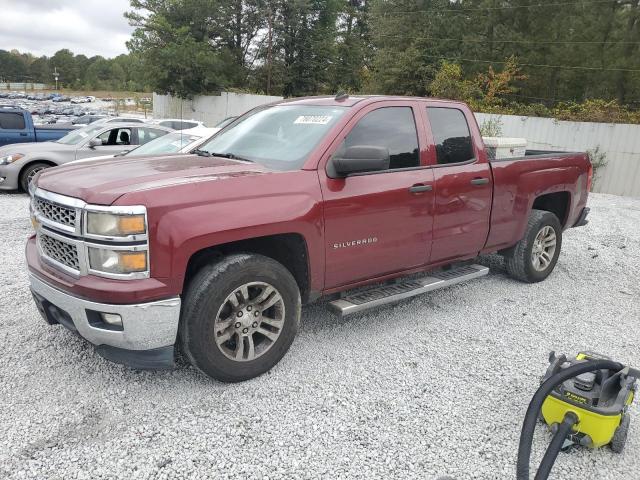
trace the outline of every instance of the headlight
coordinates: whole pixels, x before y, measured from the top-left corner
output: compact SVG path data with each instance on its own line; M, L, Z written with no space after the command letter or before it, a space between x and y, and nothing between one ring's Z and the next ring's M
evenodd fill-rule
M24 154L16 153L14 154L8 155L0 157L0 165L7 165L16 161L24 157Z
M147 269L147 251L113 250L89 247L88 249L90 268L101 272L117 274L125 274L139 272L145 272Z
M106 236L124 236L142 234L146 233L145 215L141 214L135 215L124 215L107 213L93 212L87 212L87 233L95 235Z

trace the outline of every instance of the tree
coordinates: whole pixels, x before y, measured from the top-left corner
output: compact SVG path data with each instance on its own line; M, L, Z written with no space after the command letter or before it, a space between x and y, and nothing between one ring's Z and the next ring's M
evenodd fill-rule
M0 50L0 81L23 81L24 78L27 72L27 67L23 59L13 53L4 50Z
M258 3L243 1L228 2L215 0L175 0L170 2L159 0L131 0L133 10L125 15L136 28L128 47L143 62L148 83L159 92L169 93L184 97L213 92L228 86L243 87L247 82L247 68L251 54L251 46L263 20L258 10Z

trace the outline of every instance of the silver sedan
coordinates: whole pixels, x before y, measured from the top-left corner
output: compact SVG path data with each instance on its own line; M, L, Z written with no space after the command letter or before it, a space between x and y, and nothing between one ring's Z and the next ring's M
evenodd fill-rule
M37 172L45 168L60 165L74 160L103 155L114 155L121 152L130 150L173 131L172 129L160 126L137 123L120 123L114 124L91 125L71 132L55 142L25 143L10 145L0 148L0 190L13 190L20 188L27 192L29 182Z

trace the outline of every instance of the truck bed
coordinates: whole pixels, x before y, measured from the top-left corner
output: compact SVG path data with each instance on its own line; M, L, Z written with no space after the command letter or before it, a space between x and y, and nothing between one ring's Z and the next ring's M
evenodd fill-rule
M527 150L525 156L490 160L494 183L493 204L491 215L491 229L485 250L498 250L515 244L523 235L528 217L527 212L536 207L530 203L535 199L543 195L568 196L566 211L557 213L564 228L573 226L586 202L588 194L588 157L587 153Z

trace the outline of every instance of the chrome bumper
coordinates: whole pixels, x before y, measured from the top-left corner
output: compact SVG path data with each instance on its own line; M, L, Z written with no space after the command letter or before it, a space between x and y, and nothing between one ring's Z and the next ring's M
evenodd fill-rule
M32 292L39 310L49 324L61 323L71 330L75 330L79 335L98 347L98 352L112 360L132 364L125 359L121 361L114 357L114 352L131 351L149 351L169 347L171 351L176 341L180 312L181 301L179 297L147 303L122 305L96 303L76 297L52 287L32 274L29 274ZM99 313L109 313L121 315L122 321L122 330L117 330L106 324L100 325Z

